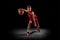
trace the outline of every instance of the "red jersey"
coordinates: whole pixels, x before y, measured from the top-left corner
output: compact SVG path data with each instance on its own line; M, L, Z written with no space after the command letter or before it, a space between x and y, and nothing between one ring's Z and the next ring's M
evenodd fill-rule
M33 19L32 15L33 17L32 12L31 10L29 13L28 11L28 15L27 13L29 20L29 21L33 21ZM36 14L34 12L34 18L37 24L38 24L38 20Z

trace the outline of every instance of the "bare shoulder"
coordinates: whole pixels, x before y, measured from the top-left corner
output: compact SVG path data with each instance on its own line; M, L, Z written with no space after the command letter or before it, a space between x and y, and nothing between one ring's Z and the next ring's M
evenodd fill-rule
M34 12L32 11L33 16L34 14Z

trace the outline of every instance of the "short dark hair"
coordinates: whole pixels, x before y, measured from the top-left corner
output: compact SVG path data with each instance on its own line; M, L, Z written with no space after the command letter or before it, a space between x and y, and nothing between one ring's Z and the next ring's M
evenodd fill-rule
M31 8L31 6L29 5L26 7Z

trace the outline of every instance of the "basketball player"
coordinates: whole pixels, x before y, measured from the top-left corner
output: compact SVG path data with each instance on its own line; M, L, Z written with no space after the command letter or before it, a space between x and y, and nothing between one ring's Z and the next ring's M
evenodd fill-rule
M29 22L27 28L27 35L28 37L30 33L29 30L30 32L30 27L33 21L35 23L33 23L35 27L37 27L38 32L40 32L39 26L40 27L37 16L32 10L32 8L29 4L29 6L27 6L27 10L24 9L25 12L27 12L27 15L29 19Z

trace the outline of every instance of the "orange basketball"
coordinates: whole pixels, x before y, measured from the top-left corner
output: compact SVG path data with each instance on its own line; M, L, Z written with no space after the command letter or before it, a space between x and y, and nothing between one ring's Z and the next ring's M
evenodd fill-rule
M22 9L18 9L18 11L19 15L23 15L24 14L24 10L21 8Z

